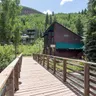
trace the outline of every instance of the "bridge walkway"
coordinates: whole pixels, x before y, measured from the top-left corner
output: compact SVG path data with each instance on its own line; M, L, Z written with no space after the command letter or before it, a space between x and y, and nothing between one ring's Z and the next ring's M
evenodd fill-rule
M21 73L21 77L19 81L20 85L19 83L19 89L15 94L15 96L78 96L72 91L65 85L55 77L49 72L45 69L39 64L35 61L34 61L32 57L23 57L22 66Z

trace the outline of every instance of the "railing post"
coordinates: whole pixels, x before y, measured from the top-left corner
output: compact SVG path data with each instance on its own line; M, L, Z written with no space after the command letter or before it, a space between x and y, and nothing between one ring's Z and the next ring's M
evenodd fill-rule
M33 53L33 58L35 61L35 55Z
M49 56L47 56L47 70L49 70Z
M89 64L85 64L84 67L84 96L89 96L89 75L90 75L89 71L89 67L90 65Z
M21 67L22 65L22 55L18 62L19 63L18 66L19 74L18 72L19 76L18 74L19 78L20 78Z
M43 55L43 66L45 66L45 55Z
M39 53L38 55L37 61L39 64Z
M55 74L56 70L56 58L54 56L54 63L53 70L53 74Z
M6 91L5 96L14 96L14 72L13 70L7 82L6 87Z
M67 67L66 60L63 60L63 82L67 82L66 81L67 76L66 78L67 71Z
M40 63L42 66L42 55L40 55L39 59L40 57Z
M15 91L19 90L19 79L20 75L19 77L20 73L19 75L20 70L19 67L19 63L15 66L14 71L14 83Z

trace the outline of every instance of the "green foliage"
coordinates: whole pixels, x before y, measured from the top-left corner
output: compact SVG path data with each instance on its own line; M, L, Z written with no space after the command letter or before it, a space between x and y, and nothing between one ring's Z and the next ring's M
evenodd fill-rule
M76 25L77 33L79 36L83 36L83 31L84 33L83 29L83 25L80 19L80 17L79 17L76 22Z
M60 13L58 14L56 14L57 23L58 22L62 24L62 25L76 33L77 33L76 23L79 17L80 17L80 21L82 22L83 27L83 31L86 32L87 30L87 25L88 19L86 14L70 13L68 14Z
M52 15L50 15L50 20L49 24L51 25L53 21L52 19Z
M19 45L19 53L23 53L24 56L30 56L34 53L42 53L43 51L43 40L42 39L38 39L36 40L34 45Z
M57 22L57 19L55 14L54 17L54 22Z
M1 14L0 23L0 42L3 42L5 44L6 43L7 45L10 41L11 43L12 38L14 37L14 33L17 29L18 25L17 23L19 19L18 20L18 16L20 13L20 7L19 6L20 0L1 0L1 9L0 16Z
M25 21L22 21L22 26L23 24L22 29L24 31L27 29L36 29L36 30L38 33L39 35L39 32L44 32L45 30L45 15L41 14L32 14L30 15L29 15L25 16L27 15L20 16L20 19Z
M47 28L48 23L49 25L49 17L47 12L45 20L45 31Z
M45 28L47 26L47 29L49 25L53 22L54 22L54 18L55 20L55 21L59 22L61 24L74 32L77 33L76 24L76 22L80 16L80 20L82 23L83 27L83 31L86 32L87 30L87 25L88 19L86 14L71 13L67 14L63 13L57 13L59 14L55 14L49 17L48 15L49 19L47 17L47 20L50 20L47 22L46 26L45 25L46 20L44 19L46 19L46 15L42 14L34 14L26 16L26 15L24 16L20 16L21 21L23 18L24 22L22 21L23 26L23 30L30 29L35 29L39 32L44 32L45 30ZM51 20L52 18L52 21L49 21Z
M88 9L89 13L88 11L89 17L88 26L87 30L88 29L86 33L85 47L85 54L87 58L87 60L94 62L96 62L96 0L89 0L88 7Z
M12 53L14 53L14 49L12 45L9 46L7 45L3 46L0 46L0 72L2 70L9 65L10 62L14 59L15 55Z
M10 64L11 61L12 63L12 61L15 57L15 53L14 55L15 51L14 46L12 45L6 45L4 46L0 46L0 72L2 70ZM43 51L43 39L39 39L37 40L36 40L34 45L19 45L18 50L18 54L23 53L24 56L30 56L34 53L42 53Z

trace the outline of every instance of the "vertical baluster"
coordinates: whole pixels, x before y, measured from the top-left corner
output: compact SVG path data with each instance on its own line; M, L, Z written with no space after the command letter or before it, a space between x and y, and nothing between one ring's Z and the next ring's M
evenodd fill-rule
M47 56L47 68L49 71L49 56Z
M18 64L15 66L14 71L14 83L15 91L19 90L19 81L20 73L19 75L20 71L19 66L19 61Z
M67 67L66 60L63 60L63 82L67 82L66 81L67 76L66 78L67 71Z
M37 60L39 64L39 55L38 53L38 57L37 55L38 59Z
M85 64L84 69L84 96L89 96L89 74L90 76L89 69L89 64Z
M40 64L42 64L42 55L40 55L39 59L40 57Z
M54 61L53 70L53 74L55 74L56 70L56 58L54 56Z
M45 66L45 55L43 55L43 66Z
M4 96L14 96L14 72L13 70L6 84L6 94L5 92L6 95Z

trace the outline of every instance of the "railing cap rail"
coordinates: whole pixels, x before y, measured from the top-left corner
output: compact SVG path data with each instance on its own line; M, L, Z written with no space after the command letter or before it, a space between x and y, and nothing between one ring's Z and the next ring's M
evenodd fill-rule
M41 54L36 54L38 55L42 55L54 57L59 59L71 61L79 62L91 65L96 65L96 63L92 62L85 61L85 60L73 59L61 57L51 55Z

